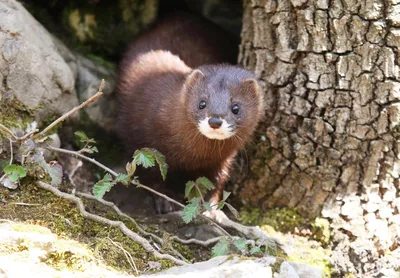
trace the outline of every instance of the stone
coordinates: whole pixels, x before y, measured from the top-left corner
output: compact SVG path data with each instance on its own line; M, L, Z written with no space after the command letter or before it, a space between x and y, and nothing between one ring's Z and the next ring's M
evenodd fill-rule
M97 92L102 79L105 79L105 85L102 96L95 102L83 109L86 113L90 121L107 131L111 131L114 126L116 114L116 110L117 102L114 94L115 80L115 70L114 65L110 65L84 57L78 53L70 51L61 41L54 37L53 39L58 51L68 64L76 80L76 92L80 103L83 102L92 96Z
M359 197L357 196L346 196L343 200L344 204L341 208L341 214L346 216L351 219L353 219L362 216L363 212L362 208L361 207L361 202Z
M6 113L6 109L16 109L19 114L27 113L33 115L39 126L49 117L67 112L78 103L75 91L75 79L73 73L67 63L58 52L50 34L29 14L21 4L14 0L5 0L0 2L0 54L0 77L2 81L0 85L0 94L4 100L0 105L0 113Z
M84 108L84 110L87 114L90 120L106 130L109 131L113 129L115 122L117 103L114 93L115 81L115 74L114 69L110 68L77 54L76 56L77 66L77 90L80 102L85 101L96 93L102 78L106 81L104 90L103 91L103 96L91 105Z
M245 259L235 256L219 256L204 262L195 263L191 265L181 266L172 268L153 275L143 275L138 277L145 278L154 278L158 277L163 278L178 278L182 277L199 278L208 277L212 278L216 277L221 278L238 278L242 277L265 278L317 278L322 277L322 270L316 267L310 266L304 264L285 261L280 264L279 273L274 273L275 265L277 262L276 258L272 257L266 257L254 259Z

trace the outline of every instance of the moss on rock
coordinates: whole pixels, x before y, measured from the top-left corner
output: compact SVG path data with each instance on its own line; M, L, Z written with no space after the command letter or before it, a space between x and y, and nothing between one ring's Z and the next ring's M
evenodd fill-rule
M175 264L167 260L160 260L149 254L137 243L126 237L119 229L101 224L84 218L80 213L74 203L57 197L51 193L36 187L32 182L27 181L22 184L18 193L9 194L10 191L4 188L0 188L0 192L7 200L10 203L0 208L0 218L12 219L46 227L61 238L67 239L74 239L87 246L94 257L106 262L110 266L122 271L131 272L132 269L120 247L115 246L112 241L120 244L133 258L137 268L142 271L148 267L147 261L159 261L164 269L170 267ZM47 262L55 267L67 266L79 269L79 265L75 265L78 258L85 259L87 255L63 250L59 248L48 256ZM132 223L123 219L107 207L93 201L85 201L85 205L90 208L90 211L95 211L99 215L107 217L110 219L124 221L127 226L135 232L136 228ZM16 202L32 204L37 204L37 206L24 206L12 205Z

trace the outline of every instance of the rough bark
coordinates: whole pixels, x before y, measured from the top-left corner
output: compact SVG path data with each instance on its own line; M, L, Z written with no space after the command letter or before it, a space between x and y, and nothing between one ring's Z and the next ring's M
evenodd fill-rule
M399 184L400 154L399 150L400 96L399 64L400 58L400 0L246 0L239 61L254 72L264 81L267 106L265 123L261 125L256 139L250 173L242 186L241 195L245 201L267 208L286 206L296 208L304 215L313 217L321 214L330 220L334 232L332 261L338 273L376 274L388 268L396 268L400 255L397 249L400 239L400 207Z

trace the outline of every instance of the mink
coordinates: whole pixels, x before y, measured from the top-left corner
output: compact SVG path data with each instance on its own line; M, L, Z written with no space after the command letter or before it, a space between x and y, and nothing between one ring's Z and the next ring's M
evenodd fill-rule
M249 140L263 114L263 98L258 81L253 73L239 66L228 64L234 62L236 53L232 51L237 45L231 37L219 28L200 18L180 14L168 17L138 38L130 45L121 62L117 82L117 95L119 102L119 110L116 128L128 154L132 154L136 150L144 147L155 148L163 154L169 167L166 182L162 181L160 173L156 173L154 169L143 171L139 174L139 180L152 186L176 198L182 199L186 182L204 176L214 183L217 189L207 198L213 203L218 202L224 185L229 178L232 164L237 153ZM157 212L163 213L176 209L163 201L155 203Z

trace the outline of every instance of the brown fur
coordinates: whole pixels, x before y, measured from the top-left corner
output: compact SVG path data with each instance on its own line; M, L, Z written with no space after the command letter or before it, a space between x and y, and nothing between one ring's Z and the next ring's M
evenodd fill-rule
M217 63L229 59L224 55L227 51L218 47L215 43L207 42L212 36L198 28L190 29L190 18L179 22L174 18L170 21L165 21L132 44L121 64L121 69L117 86L120 109L117 130L126 147L127 151L131 154L137 149L145 147L155 148L165 155L169 168L167 183L180 187L179 193L183 193L183 185L189 180L193 180L203 175L218 185L218 189L213 197L216 202L220 192L228 178L231 165L236 153L248 140L255 128L262 114L262 96L252 73L240 67L225 65L203 65L209 61ZM236 135L224 140L209 139L198 131L198 121L205 118L206 114L224 118L236 128ZM147 177L140 177L142 182L161 184L160 174L147 173ZM240 114L235 115L230 111L233 103L240 105ZM207 109L199 110L198 106L199 100L208 100ZM194 72L190 66L194 66L198 69ZM186 29L191 32L184 33Z

